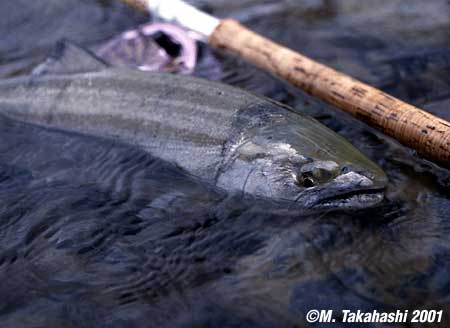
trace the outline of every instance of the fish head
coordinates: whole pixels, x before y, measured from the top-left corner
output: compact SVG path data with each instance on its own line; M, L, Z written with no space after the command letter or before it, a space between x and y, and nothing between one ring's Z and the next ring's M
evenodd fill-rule
M359 209L373 206L384 200L384 190L387 184L387 178L383 170L342 137L312 118L294 113L286 115L271 114L263 122L245 130L234 146L230 171L235 173L227 177L228 181L239 185L245 193L278 201L288 202L295 206L314 209Z

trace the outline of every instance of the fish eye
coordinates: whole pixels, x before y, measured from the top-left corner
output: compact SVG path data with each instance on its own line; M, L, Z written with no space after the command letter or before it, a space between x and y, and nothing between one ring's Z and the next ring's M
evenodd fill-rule
M306 188L311 188L315 186L316 184L314 178L306 174L301 174L298 179L298 183L302 186Z
M297 177L297 183L301 186L306 188L310 188L314 187L318 185L327 183L336 177L339 173L339 167L336 162L328 161L313 161L303 165L300 169L300 171Z
M345 165L343 167L342 165L341 172L343 174L345 174L350 172L350 170L349 166Z

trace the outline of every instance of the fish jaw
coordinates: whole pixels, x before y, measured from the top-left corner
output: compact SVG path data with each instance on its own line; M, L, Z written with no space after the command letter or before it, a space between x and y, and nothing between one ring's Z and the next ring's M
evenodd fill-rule
M330 182L325 185L307 189L299 194L295 203L301 203L303 206L314 209L339 209L356 210L375 206L384 200L384 191L388 181L385 175L379 175L373 178L368 177L359 173L353 171L348 173L340 175Z

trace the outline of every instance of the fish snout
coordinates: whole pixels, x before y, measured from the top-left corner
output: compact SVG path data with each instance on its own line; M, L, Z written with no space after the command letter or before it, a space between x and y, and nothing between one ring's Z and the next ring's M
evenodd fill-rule
M383 189L387 186L388 180L384 173L380 174L369 174L355 171L351 171L340 175L334 179L334 183L338 184L341 188L352 189Z
M365 180L369 179L372 183L371 187L378 189L384 189L388 183L388 179L385 173L379 166L374 163L370 166L366 165L343 165L341 168L341 174L338 178L354 180L360 180L363 186L367 185L369 188L369 182ZM351 174L350 176L346 176L346 174Z
M338 184L342 187L347 187L347 188L356 186L365 187L372 187L374 184L373 180L366 176L356 172L352 171L351 172L340 175L334 179L334 182Z

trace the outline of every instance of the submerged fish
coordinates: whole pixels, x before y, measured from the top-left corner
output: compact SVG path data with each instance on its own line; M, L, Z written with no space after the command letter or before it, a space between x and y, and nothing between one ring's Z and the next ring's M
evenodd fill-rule
M90 57L84 61L79 59L80 51L67 51L62 57L39 69L40 75L4 80L0 84L0 113L24 121L46 126L111 138L115 138L138 145L154 155L177 164L191 174L231 192L241 192L298 207L331 209L336 208L356 209L374 205L383 199L383 191L387 180L383 171L347 141L314 119L297 113L283 105L230 86L192 77L106 68L101 62L95 63ZM77 65L83 63L90 67L79 67L80 73L74 73L69 63L74 52ZM70 74L63 71L70 66Z

